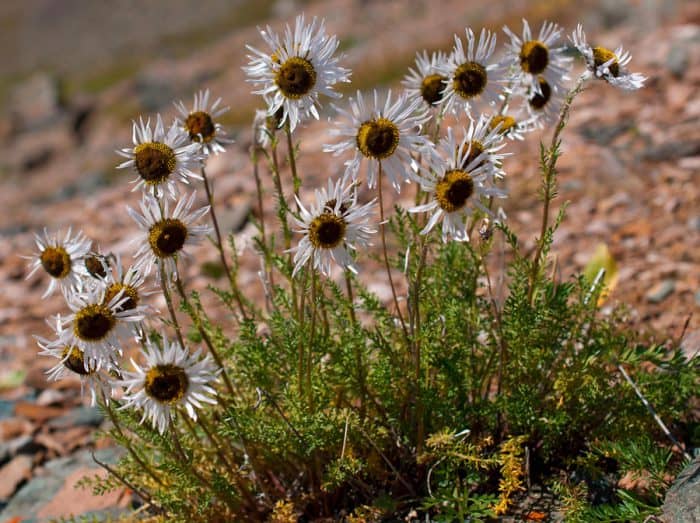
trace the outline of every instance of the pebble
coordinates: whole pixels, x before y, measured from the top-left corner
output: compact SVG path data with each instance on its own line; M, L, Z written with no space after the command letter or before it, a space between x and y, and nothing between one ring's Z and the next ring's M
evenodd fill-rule
M678 476L666 495L662 510L667 522L691 522L700 521L700 457L696 457Z
M6 442L0 443L0 463L3 463L9 459L20 453L23 453L34 449L35 447L32 436L28 435L22 435Z
M2 482L0 482L0 501L4 502L8 500L16 490L17 486L25 480L29 479L31 475L32 463L32 457L24 455L18 455L9 462L0 468L0 478L2 478Z
M645 295L648 302L653 303L660 303L675 291L675 280L669 279L665 279L653 286Z
M689 61L687 46L685 43L676 43L670 47L666 60L666 66L671 73L678 78L682 78L687 70Z
M66 429L70 427L81 426L99 426L103 418L102 413L96 408L82 406L71 410L65 414L50 420L47 424L49 428L56 429Z

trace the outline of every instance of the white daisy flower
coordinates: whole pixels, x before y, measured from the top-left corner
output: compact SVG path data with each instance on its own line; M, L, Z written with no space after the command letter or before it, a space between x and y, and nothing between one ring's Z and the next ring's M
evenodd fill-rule
M597 78L602 78L612 85L625 90L635 90L641 88L646 80L646 77L639 73L630 73L626 67L631 59L630 53L619 46L614 52L604 47L591 47L587 42L585 33L580 23L572 35L571 39L574 45L584 58L589 72Z
M315 191L315 203L307 210L297 198L300 218L293 217L298 232L304 234L298 245L289 251L294 253L294 275L312 259L313 267L329 277L331 273L331 260L335 261L338 265L355 273L357 272L349 251L370 245L370 235L377 231L368 225L368 220L374 213L375 200L363 205L358 205L357 198L352 181L345 177L334 183L329 178L327 187Z
M221 124L214 120L228 111L229 107L221 105L222 98L218 98L209 106L210 90L206 90L195 93L193 105L190 110L180 101L174 104L180 115L177 122L182 132L186 134L192 142L200 145L202 152L208 155L214 153L225 152L225 145L233 143L233 139L227 138Z
M463 160L462 167L466 168L473 163L472 170L478 168L485 174L490 183L495 179L500 179L504 177L505 173L502 167L504 158L510 154L498 152L507 144L503 139L503 134L497 129L491 127L489 117L482 113L476 121L470 119L470 124L465 136L465 142L462 146L463 150Z
M121 384L126 387L123 404L120 409L132 407L143 410L142 423L148 418L156 429L163 435L170 422L173 408L184 407L191 419L197 420L196 408L202 408L203 403L216 404L216 399L211 398L217 394L212 385L216 379L218 372L210 357L200 358L201 349L192 354L175 341L170 341L163 335L162 348L157 346L147 337L145 341L147 352L143 352L147 363L142 367L131 359L135 372L124 371Z
M176 274L177 268L176 259L180 256L187 256L184 247L198 244L211 230L210 225L193 225L196 221L203 217L209 210L209 206L204 206L193 211L191 209L195 201L196 193L192 192L188 199L185 194L180 197L174 210L170 212L168 199L162 203L149 194L144 194L140 203L141 214L127 206L127 211L146 234L134 256L137 260L134 265L145 275L149 274L155 264L159 278L162 262L167 275Z
M387 92L386 101L381 101L375 89L373 95L373 103L368 104L358 90L356 99L350 99L350 111L336 108L350 122L330 131L330 135L342 137L342 142L324 146L324 151L338 155L349 150L354 151L354 158L345 162L346 168L345 175L356 179L363 158L368 158L368 187L373 188L376 183L379 162L396 190L400 192L401 182L408 182L416 177L410 168L412 162L411 153L431 150L431 145L428 139L420 134L420 126L429 118L429 114L421 99L415 98L411 100L403 93L393 100L391 91Z
M139 175L134 181L135 185L134 190L143 187L152 191L155 196L161 197L165 190L174 200L178 193L174 177L187 185L190 178L203 179L191 169L198 168L203 157L200 153L201 143L190 143L189 135L181 130L176 120L166 133L161 116L157 115L155 129L151 128L150 119L144 123L140 116L138 123L134 120L132 138L134 146L117 150L118 154L128 159L116 168L132 168Z
M253 126L253 135L256 146L263 149L267 149L271 145L272 139L277 131L281 129L283 125L282 123L283 113L281 107L273 116L269 116L267 110L260 109L256 109Z
M269 27L259 32L270 49L266 53L251 46L245 46L254 54L248 55L249 65L243 68L248 76L248 81L261 87L253 94L261 94L268 102L268 115L273 116L279 108L283 109L282 124L288 122L292 132L300 121L311 116L318 120L319 94L338 99L340 94L333 91L333 86L339 82L349 82L350 71L338 65L338 57L333 56L339 45L336 35L327 35L325 31L325 21L314 18L310 24L306 25L304 15L296 17L294 29L287 25L283 36L278 35Z
M534 130L537 126L537 118L532 116L523 117L519 114L513 113L509 113L507 105L500 114L493 115L489 120L489 130L497 130L500 135L511 140L523 140L526 134Z
M71 376L78 377L81 383L81 395L83 395L86 387L90 392L91 400L91 406L95 406L99 390L108 401L111 395L111 388L109 384L109 377L99 362L87 363L82 350L76 346L67 345L61 342L63 326L60 316L55 316L56 326L49 324L59 336L57 340L51 341L35 335L38 344L41 349L39 355L48 356L60 360L57 364L46 372L50 381L57 381Z
M504 61L511 67L513 72L511 78L512 84L525 86L529 92L539 92L540 86L539 77L543 77L549 85L561 86L563 82L568 79L567 74L571 66L572 58L565 56L566 46L554 47L561 35L562 30L557 24L545 21L542 25L537 38L533 38L528 22L523 18L523 29L522 38L511 31L508 27L504 26L503 30L511 38L506 47L506 57Z
M34 275L41 266L50 277L50 284L41 298L45 298L53 293L58 286L62 291L79 284L81 276L86 275L86 269L84 265L84 259L91 247L91 241L80 231L73 236L71 227L62 238L60 233L50 234L45 227L43 238L35 233L35 241L38 251L31 256L24 256L25 259L32 260L28 267L30 271L26 278L28 279Z
M466 28L467 47L466 51L460 38L455 34L455 45L444 66L443 73L448 79L447 86L443 93L443 101L446 111L459 112L462 107L466 108L468 113L472 105L477 102L482 102L486 104L494 104L500 99L504 77L505 68L501 63L491 61L496 43L496 34L482 29L477 43L475 35L471 28Z
M121 354L120 338L127 337L131 332L127 325L144 320L145 307L138 305L128 309L123 306L131 299L123 290L110 298L106 293L106 287L102 284L86 285L72 289L65 293L67 303L72 313L63 320L61 326L57 331L60 342L65 346L76 347L82 351L86 369L105 367L110 368L117 356Z
M133 266L126 270L123 266L120 255L116 255L114 260L104 278L105 292L105 302L122 293L124 300L118 307L118 311L131 310L139 306L143 296L151 295L156 291L146 291L142 288L145 281L145 275L139 267ZM143 305L143 308L150 309L149 305Z
M539 87L538 91L531 91L526 98L525 108L533 119L538 127L542 127L557 120L560 115L561 108L564 101L565 92L561 87L554 84L549 84L544 77L540 76L538 79Z
M431 202L411 208L408 212L432 212L432 215L421 233L428 234L442 219L442 239L445 243L449 238L459 241L469 241L468 232L468 223L476 209L489 216L493 214L481 201L481 197L505 197L505 192L490 185L483 153L469 160L472 154L472 142L469 131L465 129L463 138L458 142L452 128L448 128L447 137L438 144L438 155L431 160L430 168L433 177L423 180L423 189L432 195Z
M434 52L430 55L425 51L416 54L416 69L410 68L402 83L409 98L419 98L426 104L431 107L438 105L442 100L442 94L447 85L448 78L442 72L445 66L447 59L447 54L441 51Z

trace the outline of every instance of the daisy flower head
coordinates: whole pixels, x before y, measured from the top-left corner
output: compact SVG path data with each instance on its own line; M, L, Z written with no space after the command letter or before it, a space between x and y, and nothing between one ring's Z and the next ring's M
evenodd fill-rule
M457 138L452 128L448 128L447 136L438 144L438 155L431 160L430 171L433 173L431 177L423 180L423 189L431 195L431 200L425 204L410 208L408 212L433 212L421 234L427 234L442 220L442 241L447 242L449 238L458 241L469 241L468 230L468 223L475 211L480 211L489 217L492 213L481 201L482 197L505 197L505 193L491 185L487 174L488 166L483 161L484 153L480 154L470 161L469 159L472 154L472 142L469 131L465 129L461 139Z
M562 82L568 79L567 74L571 66L572 58L565 56L566 46L555 47L563 31L557 24L545 21L541 26L538 36L534 38L527 21L523 18L523 28L522 37L511 31L506 25L502 28L511 40L507 45L505 62L512 68L511 84L525 86L529 92L539 92L540 86L539 77L543 77L549 85L561 86Z
M524 117L519 113L510 113L507 105L501 113L493 115L489 120L489 130L497 130L499 134L505 138L512 140L523 140L526 134L534 130L537 126L537 118L529 115Z
M350 111L336 107L337 111L349 121L330 131L330 135L340 137L341 141L336 144L325 145L324 150L338 155L346 151L354 151L353 158L345 162L346 168L345 175L356 179L363 158L368 159L368 187L373 188L377 182L377 175L380 164L395 189L400 192L401 182L409 182L416 177L411 168L412 161L411 153L431 150L431 145L428 139L420 134L421 126L430 116L421 99L416 98L410 99L403 92L393 100L391 90L383 100L375 89L371 101L366 101L359 90L355 99L350 99Z
M471 28L466 28L466 35L467 44L465 49L462 39L455 35L455 45L443 68L443 73L448 79L447 85L443 93L443 101L446 111L451 111L456 113L464 106L469 113L469 108L478 102L493 105L500 99L504 78L505 66L492 58L496 43L497 35L483 28L480 34L478 40Z
M357 272L349 251L370 245L370 236L377 231L367 223L374 212L375 200L363 205L359 205L354 191L355 185L349 178L344 177L334 183L329 179L327 187L315 191L315 201L308 209L297 199L299 210L299 218L293 217L298 232L304 235L297 246L289 250L294 253L294 275L312 259L312 266L328 277L331 273L331 261L335 261L338 265L355 273Z
M179 113L177 122L182 132L189 136L190 141L199 145L204 154L217 154L224 151L227 144L233 143L232 139L226 137L221 124L214 120L229 110L229 107L221 105L222 98L217 98L210 106L210 90L206 90L195 93L192 108L188 109L181 100L174 104Z
M176 274L177 270L176 260L180 256L188 256L184 249L187 246L197 245L212 229L207 225L195 225L209 210L209 206L204 206L198 209L191 210L197 193L193 192L188 197L184 195L180 196L173 211L170 211L170 205L168 200L162 202L147 193L143 194L140 204L141 214L128 206L126 210L146 234L134 256L137 260L134 266L144 275L150 274L152 268L156 264L157 275L160 276L160 271L165 270L166 275Z
M254 145L262 149L266 149L270 146L275 135L282 127L283 110L281 108L276 111L274 115L270 116L266 110L260 109L256 110L253 126L253 131Z
M350 71L338 65L338 57L334 56L339 44L336 35L326 35L324 20L313 19L310 24L306 24L304 14L296 18L294 29L287 25L283 35L276 34L269 26L259 32L268 46L269 51L261 51L251 46L245 46L252 54L248 55L249 65L243 68L248 76L248 81L259 87L253 94L261 94L268 102L268 115L273 116L281 107L283 111L282 124L288 123L291 131L303 120L311 116L318 120L319 95L335 98L340 98L340 94L333 91L333 86L339 82L349 82Z
M464 143L460 144L462 161L461 167L470 171L478 169L485 174L489 181L503 178L505 173L502 167L504 158L510 154L500 152L506 144L500 131L490 125L491 119L482 113L477 120L470 120L470 125L466 131Z
M121 293L123 298L122 302L117 306L118 312L136 309L141 303L142 297L153 293L155 291L144 291L142 287L145 281L145 275L140 268L135 266L125 269L121 261L121 257L117 255L114 260L104 278L105 292L105 301L109 301L114 297ZM149 306L144 304L143 309L149 309Z
M109 298L105 284L85 285L74 288L65 293L67 303L72 313L65 318L57 332L62 345L81 349L86 369L105 367L110 368L121 351L120 339L128 336L131 332L128 325L144 320L145 307L138 305L128 309L124 307L130 298L123 290Z
M559 86L555 84L550 84L544 77L539 76L537 80L539 84L538 90L531 90L526 93L524 106L537 127L543 127L547 124L553 122L559 117L562 105L564 101L565 91Z
M573 44L585 59L588 71L597 78L603 79L614 86L626 90L635 90L641 88L646 80L646 77L639 73L632 73L627 70L627 66L631 60L631 54L620 46L614 51L601 46L591 47L587 42L585 33L580 23L571 38Z
M35 241L38 251L31 256L24 257L30 260L28 278L32 277L41 267L51 277L50 282L42 298L49 296L59 287L63 290L79 284L81 277L86 275L84 260L90 249L92 242L81 231L73 235L70 227L63 237L60 233L50 234L45 227L42 236L35 234Z
M75 346L67 345L61 342L61 334L63 327L60 316L55 316L56 326L50 325L58 335L58 339L53 341L37 336L35 337L41 350L38 354L59 360L57 364L46 372L50 381L56 381L71 377L78 377L81 383L81 395L84 394L86 387L90 392L92 406L96 405L98 390L107 401L111 395L111 388L109 384L109 377L101 366L101 362L86 363L83 350Z
M166 191L171 198L175 199L178 193L175 178L188 185L190 178L203 179L192 170L199 165L203 158L200 152L201 143L191 143L188 133L183 132L176 120L166 132L161 116L157 115L155 128L151 127L150 119L144 122L140 116L139 122L133 121L132 139L134 146L117 150L118 155L128 159L116 167L119 168L130 168L137 172L138 177L134 180L135 185L134 190L142 187L160 198Z
M170 341L162 335L162 346L158 346L148 338L144 339L147 351L143 351L146 362L145 366L139 366L132 358L131 362L135 370L123 372L121 384L126 387L122 409L131 407L143 410L141 423L148 419L162 435L170 422L173 408L183 407L192 420L197 420L196 408L202 408L203 403L216 404L214 397L217 393L212 386L216 379L218 372L210 357L200 357L201 349L192 354L188 349L183 347L177 341Z
M416 54L416 68L409 68L409 72L405 77L402 83L409 98L419 98L430 107L435 107L442 101L442 94L447 85L448 78L443 74L444 65L447 59L446 53L439 51L428 55L428 51L424 51Z

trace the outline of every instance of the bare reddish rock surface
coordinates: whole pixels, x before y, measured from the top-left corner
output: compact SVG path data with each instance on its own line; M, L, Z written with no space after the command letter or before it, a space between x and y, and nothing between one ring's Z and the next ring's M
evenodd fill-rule
M613 48L622 42L633 55L632 68L650 77L645 88L630 94L597 81L576 100L571 120L564 133L559 172L560 191L555 207L569 200L568 216L555 238L554 253L563 280L583 269L599 243L606 243L617 263L620 279L604 310L623 302L630 307L630 324L660 341L680 338L688 354L698 353L700 346L700 10L693 2L605 2L497 3L444 0L437 9L434 2L336 0L306 4L306 14L326 17L329 31L338 33L357 87L368 88L380 77L395 87L416 50L449 47L452 33L462 33L464 27L517 25L522 15L536 23L546 17L573 29L577 21L585 22L588 35ZM226 153L211 160L207 170L215 185L216 202L225 231L235 230L242 253L239 282L249 298L261 304L264 292L257 275L259 260L249 247L254 228L242 218L249 207L257 215L254 180L248 154L251 136L247 119L258 104L240 68L246 63L244 44L262 45L254 26L236 28L181 55L146 54L140 68L100 90L61 93L54 77L40 72L12 89L10 116L0 122L0 465L11 469L13 482L3 483L0 504L30 477L42 477L44 465L96 446L90 433L103 421L80 408L78 382L47 383L44 371L54 363L38 356L33 334L49 335L43 318L65 310L61 295L40 299L47 282L42 276L25 281L27 261L19 257L33 253L33 231L81 227L100 247L130 258L138 230L124 208L137 205L138 194L131 192L132 173L114 170L119 159L113 150L130 144L130 118L161 111L167 119L173 116L172 98L190 101L195 89L207 87L233 107L226 122L237 143ZM505 162L510 197L504 205L512 227L529 247L538 232L541 208L538 202L538 140L549 141L549 130L507 147L514 155ZM315 186L342 172L342 161L320 151L329 138L327 121L305 124L296 137L302 143L299 165L303 178L302 198L308 200ZM37 517L65 515L58 498L69 496L79 472L72 472L42 504L33 508ZM205 289L213 281L200 270L202 261L217 262L214 249L205 245L194 251L195 261L187 270L187 288ZM360 259L362 277L384 301L391 295L379 265ZM263 164L264 218L269 229L277 225L270 177ZM117 496L106 501L85 501L85 511L118 506L126 498ZM225 317L226 310L207 292L203 296L216 316ZM413 191L408 187L397 201L409 205ZM270 23L278 28L292 15L271 18ZM164 310L164 301L154 296L154 305ZM269 12L285 12L285 1Z

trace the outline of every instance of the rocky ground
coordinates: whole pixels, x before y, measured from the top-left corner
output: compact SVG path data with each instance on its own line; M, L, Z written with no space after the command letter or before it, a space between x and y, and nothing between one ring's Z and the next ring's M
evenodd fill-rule
M102 58L94 49L84 55L91 64L112 56L112 69L82 82L74 63L57 73L35 72L5 87L4 118L0 119L0 459L0 523L30 521L96 511L115 511L128 504L131 496L121 491L97 499L84 492L75 496L72 485L85 474L99 471L89 452L96 451L99 461L117 460L116 450L93 432L105 422L97 411L81 404L78 382L47 383L44 372L52 363L38 356L33 334L48 335L44 317L64 310L61 296L40 299L47 282L41 278L25 281L27 262L19 256L33 253L33 233L43 228L81 227L100 247L130 257L136 228L124 209L137 204L137 195L129 191L131 175L113 168L119 161L113 150L130 144L130 118L159 111L173 117L172 100L180 97L188 102L196 88L208 87L233 107L225 120L237 143L208 165L224 230L236 232L238 245L244 248L239 282L252 299L262 300L257 257L245 247L254 229L247 217L257 212L252 171L247 153L251 138L248 121L257 104L242 74L245 43L260 43L254 25L262 20L251 15L197 40L180 25L173 25L174 38L183 33L194 42L191 49L164 52L148 38L135 45L142 52L138 62L128 61L120 51L130 40L113 45ZM612 48L622 41L633 54L633 68L650 77L644 90L629 94L598 83L579 98L564 136L559 202L570 201L567 218L556 237L554 253L564 280L586 265L600 243L606 244L618 265L618 283L604 309L626 302L631 325L657 340L675 339L690 354L700 352L700 6L690 2L553 1L540 3L445 0L437 4L426 0L336 0L306 3L305 13L326 17L329 30L339 34L354 81L352 88L396 84L418 48L447 48L453 34L468 25L498 28L505 22L515 27L523 15L533 22L547 17L571 28L581 19L590 35ZM537 158L539 138L548 139L547 131L508 148L515 156L506 162L510 197L505 204L511 226L530 244L539 227ZM329 129L324 121L300 129L303 195L342 169L339 161L320 151ZM188 272L188 287L204 289L212 280L211 271L202 271L202 261L216 262L214 251L206 245L198 250ZM277 27L291 18L295 2L266 2L258 15ZM380 271L361 263L366 280L383 299L391 296ZM266 175L264 217L269 227L275 223L271 181ZM89 34L96 25L84 24L75 29ZM212 22L205 16L196 19L198 28ZM410 194L405 194L397 201L409 204ZM225 20L213 7L209 15Z

